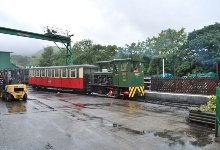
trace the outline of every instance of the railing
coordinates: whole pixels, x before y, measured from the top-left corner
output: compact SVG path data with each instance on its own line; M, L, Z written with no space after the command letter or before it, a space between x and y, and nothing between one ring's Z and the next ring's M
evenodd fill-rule
M220 130L218 130L220 122L220 88L218 88L220 87L216 88L216 112L215 127L215 136L218 137L219 136L219 132L218 131Z
M220 80L216 78L206 77L194 77L190 78L172 77L152 77L151 80L151 91L165 92L182 93L200 94L211 95L215 95L216 93L216 87L220 85Z

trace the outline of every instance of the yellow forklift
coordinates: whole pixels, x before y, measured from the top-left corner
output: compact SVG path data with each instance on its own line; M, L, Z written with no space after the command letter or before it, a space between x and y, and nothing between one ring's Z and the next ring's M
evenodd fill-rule
M5 69L2 71L0 71L0 98L5 99L8 101L17 100L21 99L25 101L27 100L27 88L25 84L21 84L20 73L18 69Z

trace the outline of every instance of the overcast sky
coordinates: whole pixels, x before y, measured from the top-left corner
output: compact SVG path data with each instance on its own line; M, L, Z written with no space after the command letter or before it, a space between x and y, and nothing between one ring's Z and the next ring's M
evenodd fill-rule
M142 41L150 37L156 36L163 30L170 28L179 30L183 27L187 33L196 29L200 29L205 26L220 22L220 0L0 0L0 26L10 28L44 34L44 27L49 26L67 30L74 34L72 38L72 45L77 41L85 39L90 39L97 44L123 46L139 40ZM21 54L30 55L47 46L56 46L53 42L44 41L40 40L3 34L0 34L0 51L6 51L15 52L12 54Z

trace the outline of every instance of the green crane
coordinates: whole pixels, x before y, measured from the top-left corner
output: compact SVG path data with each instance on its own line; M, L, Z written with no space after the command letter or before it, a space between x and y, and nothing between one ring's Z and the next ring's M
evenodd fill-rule
M74 35L69 35L69 31L65 30L62 30L50 27L46 27L44 31L44 34L42 34L30 32L19 30L2 27L0 27L0 33L12 35L25 37L30 38L39 39L43 40L52 41L56 44L55 42L59 42L64 44L66 48L66 55L65 53L66 61L66 65L72 65L73 61L72 59L71 44L71 36L73 36Z

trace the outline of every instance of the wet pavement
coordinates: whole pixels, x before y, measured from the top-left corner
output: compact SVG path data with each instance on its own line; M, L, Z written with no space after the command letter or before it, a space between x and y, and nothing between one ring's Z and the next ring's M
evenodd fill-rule
M86 150L101 150L105 149L112 150L128 150L132 149L143 150L174 150L178 149L189 150L216 150L220 149L220 143L215 142L214 131L212 128L187 122L188 111L170 107L153 104L108 98L81 95L66 93L59 93L52 92L34 91L28 87L28 98L27 102L21 101L6 102L0 99L0 150L15 150L19 149L24 150L49 150Z

